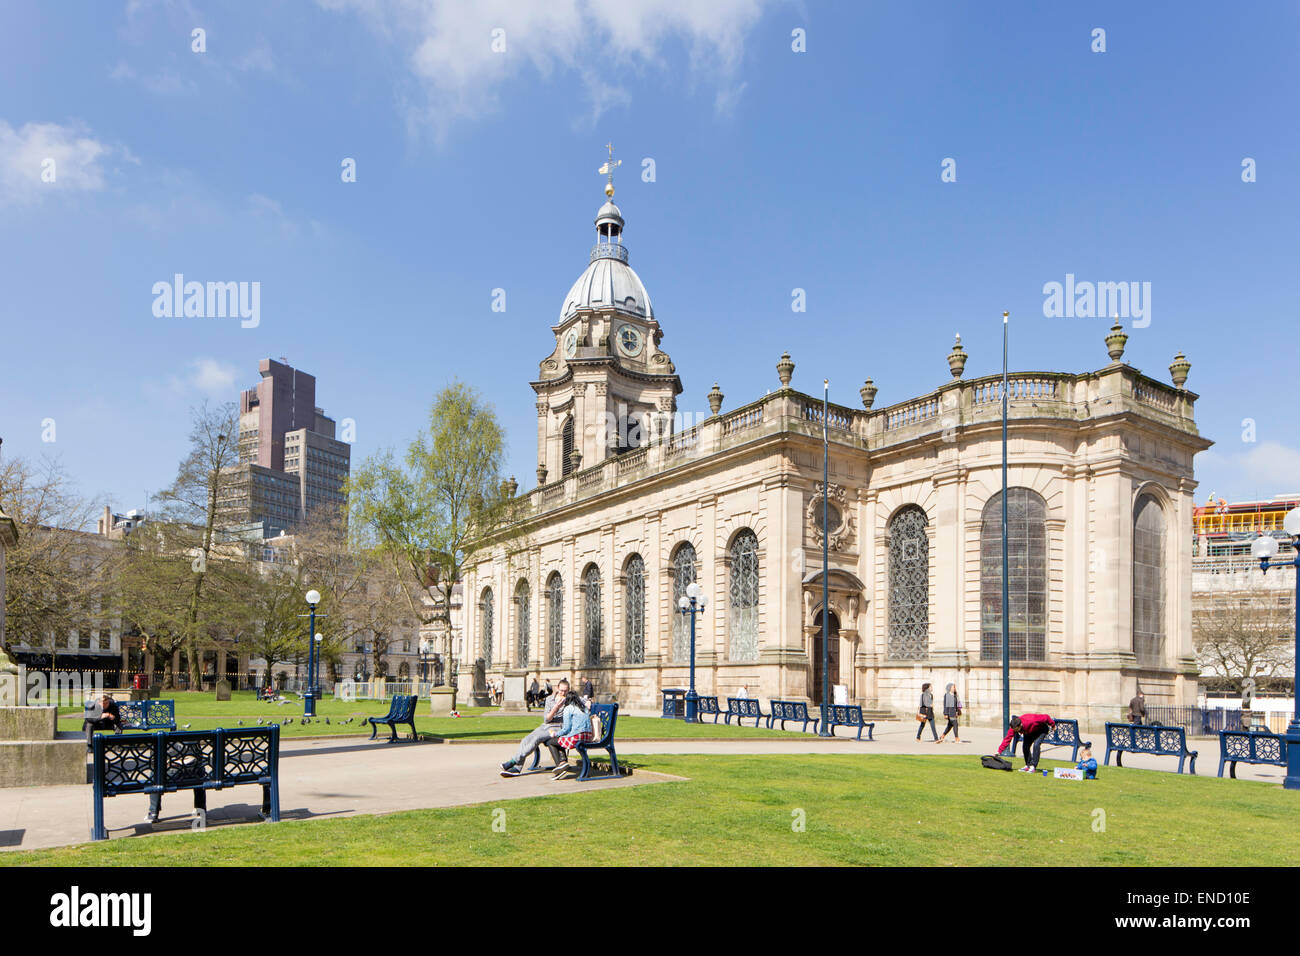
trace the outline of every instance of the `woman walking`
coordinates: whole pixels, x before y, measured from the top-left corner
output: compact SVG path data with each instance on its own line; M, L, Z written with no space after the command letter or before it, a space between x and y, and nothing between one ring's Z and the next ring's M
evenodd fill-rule
M933 705L933 696L930 689L932 683L923 683L918 718L918 728L916 738L919 742L927 720L935 742L940 742L935 724L935 719Z
M959 728L959 718L961 714L961 705L956 690L956 683L949 683L946 688L943 701L943 712L948 721L944 731L937 742L942 743L950 730L954 733L954 743L960 743Z

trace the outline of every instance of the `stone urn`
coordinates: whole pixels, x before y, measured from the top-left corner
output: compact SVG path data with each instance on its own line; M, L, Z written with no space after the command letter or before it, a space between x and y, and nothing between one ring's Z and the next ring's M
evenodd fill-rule
M547 467L543 464L539 464L536 472L538 485L539 487L546 484L546 480L548 473Z
M707 399L713 415L718 415L724 399L724 395L720 390L719 385L716 381L707 395Z
M948 357L948 362L951 373L954 378L961 378L963 374L965 366L968 356L961 344L960 334L957 334L955 344Z
M570 454L570 461L574 472L581 470L582 458L582 454L580 450L575 447Z
M877 387L874 386L872 379L868 378L860 389L860 395L864 408L871 409L878 391Z
M1115 317L1115 322L1105 340L1109 356L1113 362L1119 362L1124 352L1128 336L1124 331L1117 317Z
M784 352L776 367L778 372L782 387L789 387L796 364L792 361L788 352Z
M1187 379L1191 364L1180 351L1175 357L1169 368L1172 378L1173 384L1180 389L1183 388Z

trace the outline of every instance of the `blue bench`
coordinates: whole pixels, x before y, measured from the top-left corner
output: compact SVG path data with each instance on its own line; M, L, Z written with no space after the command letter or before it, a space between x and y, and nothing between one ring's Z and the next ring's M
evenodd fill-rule
M865 722L861 705L842 705L836 704L829 707L829 712L824 715L829 718L830 732L834 736L834 727L839 726L857 727L857 733L856 739L861 740L862 730L866 730L868 734L868 741L873 740L874 722Z
M618 704L593 704L590 709L591 715L599 717L602 727L601 736L597 739L577 743L576 748L582 760L578 780L601 779L605 777L616 777L620 775L614 744L615 727L618 713ZM588 751L593 749L604 750L609 754L612 772L596 777L591 775L591 764Z
M701 721L704 716L711 714L714 716L714 721L715 725L722 713L719 706L719 700L717 696L707 696L701 695L698 698L697 713L697 719Z
M781 729L785 730L785 721L802 721L801 731L807 732L807 724L811 722L815 723L815 719L809 712L807 703L802 701L793 701L771 700L770 704L771 712L768 717L768 729L772 728L776 721L781 721Z
M1221 731L1219 735L1221 752L1217 776L1222 778L1225 763L1230 764L1230 777L1236 780L1236 765L1240 762L1249 764L1287 766L1287 738L1268 732L1244 731Z
M1079 750L1081 746L1091 747L1091 741L1085 741L1081 740L1077 719L1055 718L1055 724L1050 732L1042 741L1044 746L1066 746L1071 747L1071 755L1070 760L1077 763ZM1022 743L1022 735L1018 733L1013 738L1010 750L1010 757L1015 758L1016 748Z
M390 726L391 735L387 742L397 742L397 724L405 724L410 725L412 736L417 736L413 721L418 698L413 695L397 695L392 698L388 714L382 717L369 717L368 721L372 727L371 740L375 739L379 724Z
M262 815L274 822L280 819L278 779L279 725L266 727L121 735L96 735L93 742L93 820L91 840L107 840L102 801L107 797L129 794L158 794L192 789L196 816L206 813L206 792L246 784L257 784L263 786Z
M768 719L768 715L762 714L759 700L755 698L747 698L727 697L728 709L723 714L725 724L729 724L732 717L736 717L738 726L742 725L743 718L753 718L755 722L754 726L758 727L761 720Z
M1184 728L1176 726L1148 725L1106 722L1107 745L1104 764L1109 765L1111 753L1116 752L1116 765L1122 767L1122 754L1126 752L1179 757L1178 773L1182 774L1186 758L1190 757L1190 772L1195 776L1195 763L1199 751L1188 751L1186 744L1186 734Z
M160 730L175 731L176 725L173 699L157 699L145 701L118 702L118 708L123 730L156 731Z

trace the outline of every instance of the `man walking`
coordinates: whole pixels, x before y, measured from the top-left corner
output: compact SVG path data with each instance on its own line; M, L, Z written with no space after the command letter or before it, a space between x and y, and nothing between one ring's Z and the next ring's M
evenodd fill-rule
M1145 723L1146 714L1144 693L1139 687L1135 697L1130 701L1128 718L1130 723L1137 724L1141 724Z
M568 680L562 678L557 685L557 692L549 705L544 707L543 723L523 739L515 757L501 764L501 776L506 777L519 776L523 771L523 764L537 752L539 747L545 744L551 752L555 765L559 764L563 758L563 754L554 742L554 738L558 736L563 722L562 713L565 698L570 688Z

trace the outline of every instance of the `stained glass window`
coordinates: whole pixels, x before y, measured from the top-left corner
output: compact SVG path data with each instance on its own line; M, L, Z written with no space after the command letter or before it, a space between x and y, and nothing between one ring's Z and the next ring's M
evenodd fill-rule
M517 586L515 597L517 621L516 644L516 666L525 667L529 664L530 642L530 589L526 580L520 580Z
M1151 495L1142 495L1137 504L1134 521L1133 584L1133 649L1139 664L1158 664L1163 662L1165 627L1165 516L1159 502Z
M925 512L919 506L907 506L896 513L888 525L888 559L889 591L887 657L893 660L924 660L928 655L929 557L926 529L928 522Z
M728 656L731 661L752 663L758 660L758 620L759 578L758 540L753 531L746 529L739 533L733 541L730 552L729 615L728 630Z
M625 592L624 596L625 614L625 659L628 664L643 664L645 657L645 589L644 562L640 555L633 555L627 562L625 568Z
M490 667L493 659L494 607L494 596L491 588L485 588L482 597L481 642L481 656Z
M558 667L562 665L563 653L563 621L564 607L563 584L561 575L557 572L549 577L547 588L548 626L548 651L547 664L551 667Z
M1045 501L1029 488L1008 488L1007 504L1008 622L1010 661L1042 661L1046 659L1048 571ZM1002 610L1001 491L987 501L981 513L981 660L1002 661Z
M671 660L679 663L689 660L690 623L685 616L678 611L678 600L686 595L687 586L696 581L697 575L696 551L691 543L682 543L674 554L672 562L672 599L671 612L673 616Z
M584 585L585 663L589 665L599 664L602 646L603 624L601 606L601 583L599 570L593 565L588 568L584 575Z

